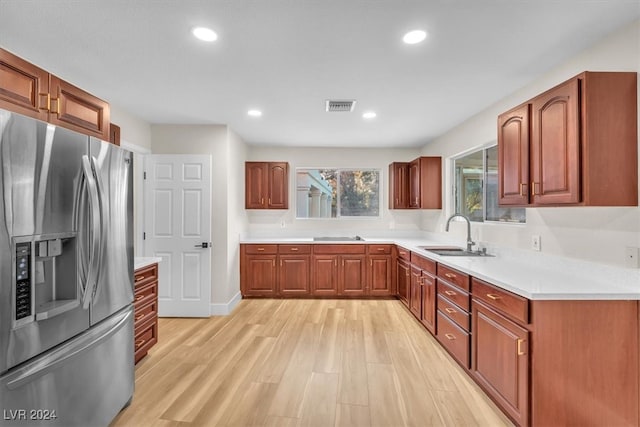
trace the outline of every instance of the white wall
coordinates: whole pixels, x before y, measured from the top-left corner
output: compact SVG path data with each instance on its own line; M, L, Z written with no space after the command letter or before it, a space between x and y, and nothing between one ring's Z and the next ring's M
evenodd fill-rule
M527 208L527 225L473 224L475 238L490 243L525 249L530 249L531 235L541 234L542 252L624 266L624 251L626 246L640 247L640 208L573 207L569 208ZM491 106L425 146L421 152L425 155L439 155L450 157L497 140L496 120L499 114L584 71L640 71L640 20L619 30L522 89ZM451 185L451 162L445 161L445 209L441 212L425 212L422 216L422 228L431 231L443 231L447 215L452 214ZM467 232L458 223L455 232L461 235Z
M372 234L379 231L400 230L420 230L420 213L416 211L388 210L388 168L390 163L396 161L410 161L419 156L419 149L327 148L305 148L252 146L249 153L249 160L260 161L289 161L289 210L248 210L249 233L253 235L278 233L278 235L315 235L332 235L366 233ZM296 197L295 168L318 168L332 167L339 168L378 168L382 171L381 188L383 196L381 203L382 215L380 219L296 219ZM280 228L284 221L285 229ZM244 196L244 187L241 192Z
M244 159L246 155L246 144L224 125L151 125L152 149L153 154L210 154L212 158L212 238L213 248L211 252L212 260L212 304L226 305L239 292L239 281L238 274L234 269L237 262L237 253L238 235L244 231L246 221L235 200L238 196L234 194L242 187L242 195L244 191L244 177L238 178L239 170L243 170Z

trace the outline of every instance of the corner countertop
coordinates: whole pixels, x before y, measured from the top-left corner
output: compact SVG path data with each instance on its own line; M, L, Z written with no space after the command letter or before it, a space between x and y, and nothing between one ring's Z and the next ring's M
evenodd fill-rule
M156 263L160 263L163 259L159 257L135 257L134 262L134 270L139 270L137 269L143 268Z
M240 243L275 244L282 243L343 244L392 243L414 252L420 256L434 260L531 300L640 300L640 270L613 266L524 250L503 248L488 248L488 253L495 255L491 257L453 257L441 256L424 250L421 246L435 246L450 245L451 241L444 242L435 238L379 237L371 237L365 236L363 241L314 242L312 238L260 237L244 237ZM456 246L463 246L460 242L456 242Z

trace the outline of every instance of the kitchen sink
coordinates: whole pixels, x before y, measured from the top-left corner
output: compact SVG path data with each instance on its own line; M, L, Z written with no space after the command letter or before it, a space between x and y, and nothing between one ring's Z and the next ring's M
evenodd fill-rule
M419 247L426 251L434 253L441 256L449 256L472 257L491 257L494 255L487 254L486 251L468 251L462 248L456 247L442 247L424 246Z
M316 241L363 241L365 240L361 237L356 235L357 236L350 236L352 237L346 236L336 237L332 236L328 236L314 237L313 240Z

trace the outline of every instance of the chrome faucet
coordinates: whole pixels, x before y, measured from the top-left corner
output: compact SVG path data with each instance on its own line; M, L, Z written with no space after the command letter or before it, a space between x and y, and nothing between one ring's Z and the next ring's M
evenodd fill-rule
M456 217L460 217L466 220L467 222L467 249L465 249L469 252L472 252L472 246L476 244L475 243L471 238L471 228L470 221L468 217L459 213L454 213L453 215L448 218L445 231L449 232L449 226L452 219Z

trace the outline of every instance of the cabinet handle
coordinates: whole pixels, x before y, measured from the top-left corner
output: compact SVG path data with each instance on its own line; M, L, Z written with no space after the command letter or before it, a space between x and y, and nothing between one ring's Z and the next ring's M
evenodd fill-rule
M51 98L51 101L55 101L56 105L56 107L55 112L52 107L49 109L50 113L58 115L60 114L60 98Z
M526 183L520 183L520 195L522 196L526 196L527 194L525 189L526 185Z
M451 290L446 290L445 293L447 295L452 296L456 295L456 292L450 291Z
M517 355L524 355L525 353L522 349L522 345L525 340L523 339L518 339L517 342Z
M386 249L384 248L377 248L377 251L383 251Z
M137 350L144 345L146 341L145 339L142 339L135 342L135 350Z
M264 205L264 198L261 198L261 203L259 204Z
M139 295L138 294L135 298L134 302L140 301L141 300L145 298L145 295L143 294Z
M496 300L500 299L501 297L497 295L493 294L486 294L486 296L490 299L495 301Z
M257 248L257 251L263 251L266 249L264 248Z
M275 267L276 265L276 261L274 260L272 260L272 266Z
M532 196L535 196L536 195L535 188L535 182L532 181L531 184L531 190Z
M343 258L342 263L342 267L344 267L345 263Z
M135 281L140 281L145 279L145 276L136 276L135 279Z
M370 258L370 265L372 268L372 261Z
M281 259L280 261L280 267L284 266L283 265L283 263Z
M445 311L450 314L455 313L456 311L455 309L451 308L445 308Z
M294 247L289 250L293 251L297 251L300 249L296 247Z
M406 255L406 252L402 251L400 251L399 254L403 256Z
M456 338L453 334L447 333L443 335L449 340L455 340Z
M43 107L39 107L40 110L44 110L49 111L50 109L50 94L48 93L39 93L39 96L42 98L44 97L45 99L45 103L44 101L45 106ZM38 103L42 106L42 102ZM39 101L42 101L42 99L41 100Z
M146 314L140 314L136 316L135 315L134 321L138 321L146 316Z
M450 278L448 279L453 279L457 277L455 274L449 273L445 273L445 277Z
M337 260L338 259L334 260L334 266L337 267Z

